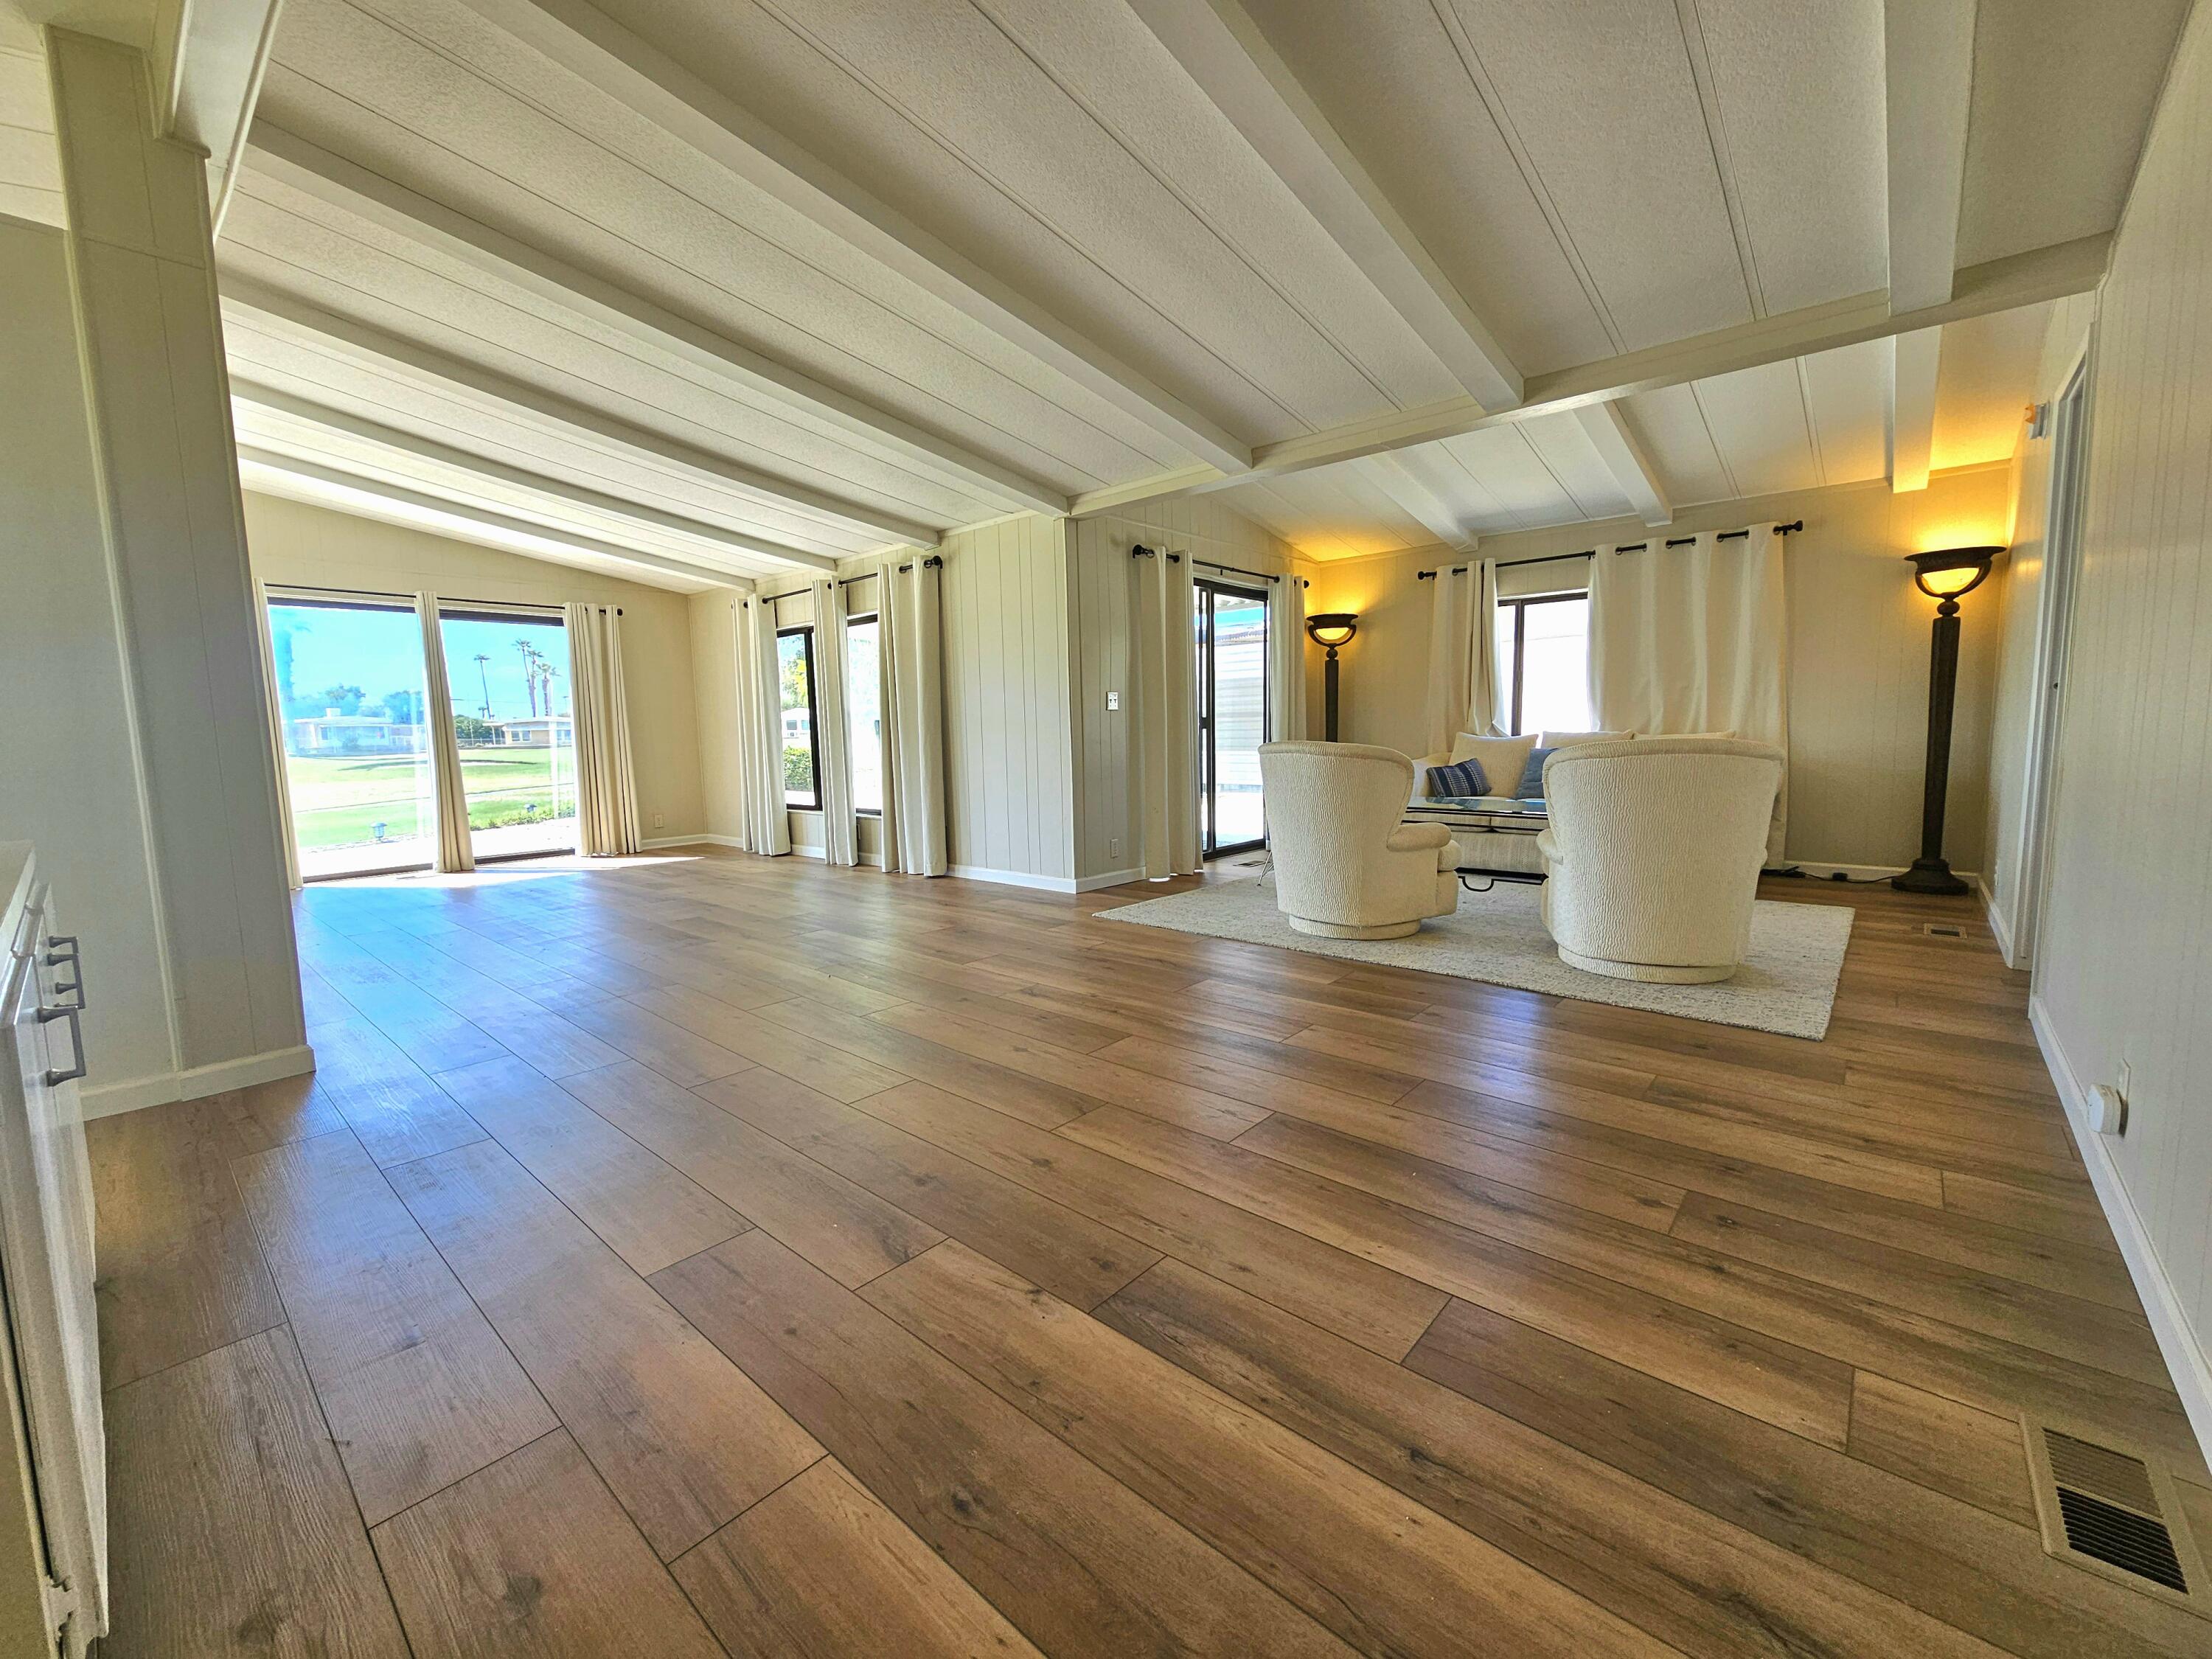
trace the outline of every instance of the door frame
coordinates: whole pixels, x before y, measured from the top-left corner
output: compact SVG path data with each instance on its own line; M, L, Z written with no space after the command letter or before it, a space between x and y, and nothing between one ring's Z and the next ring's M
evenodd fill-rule
M1267 622L1262 626L1272 629L1273 609L1267 589L1230 579L1193 575L1196 641L1202 671L1196 685L1198 784L1202 825L1200 861L1264 848L1267 842L1265 829L1256 839L1224 845L1218 842L1218 759L1215 744L1216 663L1213 595L1220 594L1258 601ZM1273 736L1267 724L1272 707L1272 637L1262 635L1261 674L1263 742Z
M2078 583L2089 405L2087 366L2089 349L2085 347L2051 404L2052 451L2045 505L2044 552L2033 657L2033 693L2028 712L2015 901L2013 908L2010 967L2033 968L2050 886L2051 806L2056 787L2071 624Z

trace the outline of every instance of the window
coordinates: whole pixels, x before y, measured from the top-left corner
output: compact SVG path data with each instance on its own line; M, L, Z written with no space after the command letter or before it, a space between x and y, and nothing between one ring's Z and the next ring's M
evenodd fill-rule
M422 630L414 608L402 604L272 598L269 615L276 696L283 720L284 768L301 874L312 879L424 867L434 862L434 811Z
M778 630L777 644L781 710L783 773L787 808L800 810L819 810L818 761L814 718L816 702L813 654L814 630L811 625Z
M1510 733L1589 730L1593 723L1588 690L1589 603L1587 592L1500 599L1496 615L1496 648L1507 703L1500 714Z
M473 855L478 860L574 852L578 843L577 775L566 626L557 614L441 606L440 624Z
M857 815L880 815L884 799L881 738L880 633L877 615L850 616L846 622L847 685L853 804Z

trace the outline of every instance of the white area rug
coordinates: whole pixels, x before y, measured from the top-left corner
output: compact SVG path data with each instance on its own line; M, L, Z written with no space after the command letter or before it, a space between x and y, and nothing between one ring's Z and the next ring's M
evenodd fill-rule
M1588 973L1562 963L1540 919L1539 888L1499 882L1487 893L1462 892L1455 915L1425 921L1418 933L1393 940L1322 939L1293 931L1277 910L1272 879L1222 883L1097 913L1107 919L1487 982L1578 1000L1635 1008L1818 1040L1826 1029L1855 913L1846 908L1759 900L1754 907L1749 958L1733 980L1713 985L1647 984Z

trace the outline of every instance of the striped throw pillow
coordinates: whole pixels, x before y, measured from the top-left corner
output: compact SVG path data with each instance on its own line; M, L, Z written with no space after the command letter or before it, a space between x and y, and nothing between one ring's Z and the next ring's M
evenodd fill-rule
M1479 761L1469 759L1462 762L1431 766L1427 773L1431 797L1479 797L1489 793L1488 781Z

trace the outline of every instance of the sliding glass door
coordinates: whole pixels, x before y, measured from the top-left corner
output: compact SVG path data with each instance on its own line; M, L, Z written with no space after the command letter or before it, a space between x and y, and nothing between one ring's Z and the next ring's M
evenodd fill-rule
M1267 603L1265 592L1200 578L1194 583L1201 851L1209 857L1260 846L1266 837L1258 750L1267 736Z
M309 879L428 866L434 861L434 819L422 633L415 610L405 604L287 598L270 600L270 620L276 696L283 717L286 778L301 876Z
M443 607L440 624L475 859L482 860L573 852L577 845L577 783L568 636L559 613Z

